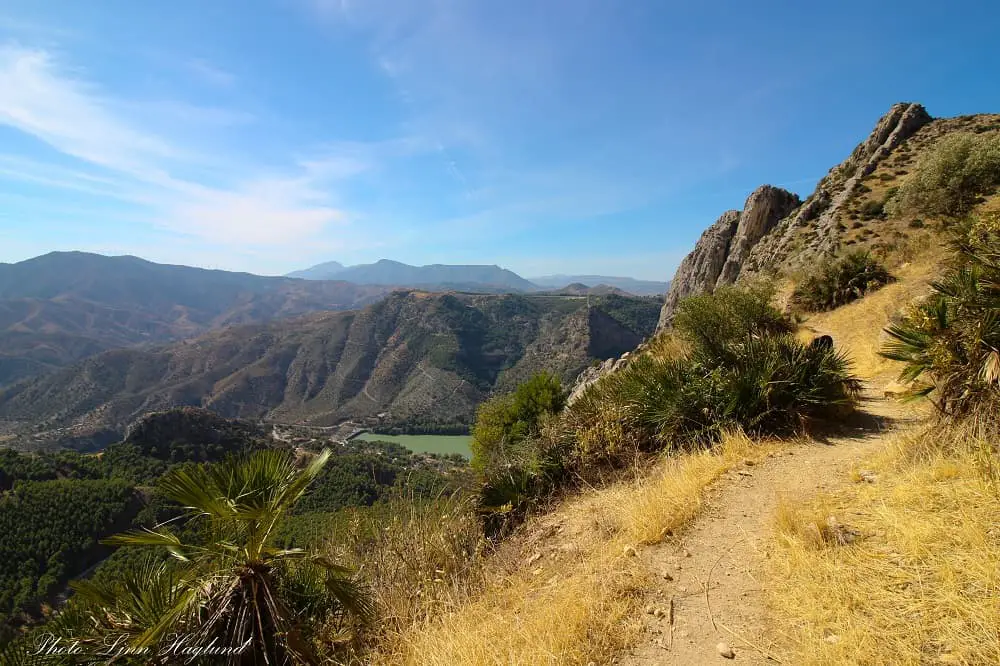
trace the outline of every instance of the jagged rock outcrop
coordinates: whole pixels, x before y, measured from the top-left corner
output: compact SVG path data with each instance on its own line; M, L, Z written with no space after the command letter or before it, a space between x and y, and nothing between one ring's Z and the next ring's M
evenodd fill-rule
M672 317L674 309L680 299L693 294L709 292L722 285L734 283L741 274L743 265L755 245L783 219L798 207L800 203L798 196L785 190L765 184L756 190L747 198L743 211L730 210L724 213L715 223L704 232L691 253L685 257L671 282L661 314L660 327L666 326Z
M753 192L748 198L740 217L726 261L716 282L716 286L735 283L740 274L744 263L752 250L763 237L773 229L778 222L800 206L801 201L796 194L765 184Z
M706 230L691 253L683 260L672 281L661 313L660 328L668 325L678 301L685 296L711 291L721 285L734 283L742 277L770 273L778 269L787 270L835 253L840 241L838 218L861 181L875 170L892 151L933 119L921 105L912 103L897 103L883 116L867 139L858 145L846 160L832 169L818 184L813 194L801 203L796 195L771 186L763 186L750 195L742 212L728 211Z
M840 231L837 227L838 217L862 180L874 171L878 166L895 148L933 120L922 105L913 103L897 103L880 119L867 139L858 145L846 160L832 169L818 184L814 192L795 213L784 220L770 233L754 246L744 262L743 271L747 275L766 272L777 266L788 269L835 253L840 242Z

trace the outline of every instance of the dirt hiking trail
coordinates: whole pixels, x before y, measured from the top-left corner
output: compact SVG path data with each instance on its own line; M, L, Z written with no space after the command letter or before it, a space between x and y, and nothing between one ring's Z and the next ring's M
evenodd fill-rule
M851 473L864 458L877 450L889 433L912 421L912 413L895 401L869 395L862 407L864 413L835 436L795 445L756 464L744 464L727 472L712 488L699 517L678 538L644 550L641 556L656 580L645 603L647 632L642 643L616 661L623 666L722 664L777 664L782 657L767 633L764 568L774 528L774 516L780 502L794 502L852 483ZM723 642L734 652L732 657L721 656L718 646Z

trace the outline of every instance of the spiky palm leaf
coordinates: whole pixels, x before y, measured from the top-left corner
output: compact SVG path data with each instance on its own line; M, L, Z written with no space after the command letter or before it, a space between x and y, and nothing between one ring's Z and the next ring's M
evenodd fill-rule
M932 283L933 295L915 308L900 322L885 329L890 339L881 350L882 356L905 363L900 377L903 382L914 382L910 397L935 394L937 406L946 413L963 414L984 401L994 402L1000 400L1000 236L994 232L978 233L966 225L953 245L956 254L953 265L940 280ZM927 376L931 381L920 381Z
M275 528L320 472L331 454L327 450L299 470L289 452L267 450L215 465L179 468L166 473L159 484L164 495L180 504L200 530L198 541L186 541L164 528L130 531L105 540L106 544L130 546L151 546L167 550L175 564L140 573L149 582L127 580L104 588L85 583L77 584L79 593L90 600L98 627L115 627L132 635L135 646L151 646L163 641L179 631L196 644L251 645L251 652L225 659L229 663L318 663L313 649L302 633L303 624L311 620L322 621L323 614L340 613L368 621L372 612L370 601L347 569L306 550L278 548L273 539Z

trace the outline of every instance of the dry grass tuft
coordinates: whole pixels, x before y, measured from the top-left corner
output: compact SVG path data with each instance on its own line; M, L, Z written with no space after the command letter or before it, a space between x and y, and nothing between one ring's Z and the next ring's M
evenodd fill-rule
M454 606L397 634L372 658L375 664L477 665L606 663L639 637L642 628L640 608L649 577L637 550L680 530L697 514L707 487L726 470L748 459L759 461L778 445L757 445L740 433L729 433L716 449L666 457L650 473L572 498L555 511L538 518L484 563L482 588Z
M933 426L913 433L898 435L860 477L868 478L840 492L794 508L785 505L777 517L771 606L776 626L790 648L789 664L1000 664L1000 482L993 433L982 424L970 423L960 426ZM841 545L828 529L828 516L849 521L861 538Z

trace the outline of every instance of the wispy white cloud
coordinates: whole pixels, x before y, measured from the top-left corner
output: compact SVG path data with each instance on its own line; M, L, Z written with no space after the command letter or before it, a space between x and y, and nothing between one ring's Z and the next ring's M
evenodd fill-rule
M64 153L100 166L129 171L141 171L152 160L177 157L175 149L157 137L134 129L117 120L107 109L107 103L96 89L81 80L59 74L53 55L46 51L26 49L15 46L0 47L0 122L32 135Z
M116 199L147 208L148 222L168 230L233 248L300 244L306 240L315 240L331 225L345 226L351 216L335 204L337 184L373 168L382 153L413 149L406 141L380 144L344 144L312 149L308 157L296 159L279 169L232 164L221 170L219 157L208 158L148 126L127 120L143 102L113 99L87 80L81 72L69 70L49 51L8 45L0 48L0 123L32 136L74 160L73 167L39 161L12 154L0 155L0 179L26 182ZM205 123L229 123L238 119L221 112L218 117L183 102L171 103L170 112L188 114L189 120ZM185 175L196 172L211 172L214 184ZM146 114L148 120L157 114Z
M229 88L237 84L237 79L236 75L202 58L192 58L185 62L186 68L201 82L209 85L221 88Z

